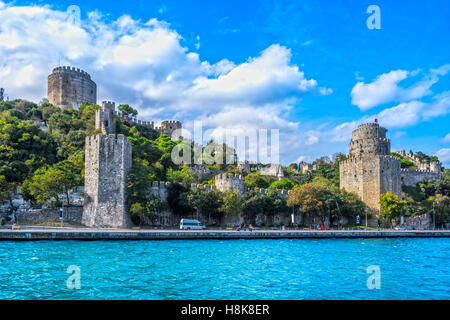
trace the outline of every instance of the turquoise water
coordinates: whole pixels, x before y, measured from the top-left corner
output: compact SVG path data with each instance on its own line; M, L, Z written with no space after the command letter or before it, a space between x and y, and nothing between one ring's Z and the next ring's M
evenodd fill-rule
M52 242L0 242L0 299L284 299L450 299L450 239L322 239L318 240L304 240L156 241L109 241L86 242L74 241ZM68 290L66 282L69 276L66 269L73 264L80 267L81 290ZM379 266L381 289L367 289L367 268L372 265Z

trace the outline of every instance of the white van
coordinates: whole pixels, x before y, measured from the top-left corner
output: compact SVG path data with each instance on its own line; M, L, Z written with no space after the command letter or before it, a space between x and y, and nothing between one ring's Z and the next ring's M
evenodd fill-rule
M180 224L180 229L183 230L201 230L206 228L200 221L196 220L185 219L181 219Z

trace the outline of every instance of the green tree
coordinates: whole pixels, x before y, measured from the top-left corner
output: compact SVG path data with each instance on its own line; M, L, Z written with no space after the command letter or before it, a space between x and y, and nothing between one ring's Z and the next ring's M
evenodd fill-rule
M273 181L275 181L275 179L276 178L263 176L258 172L254 173L251 173L244 177L244 186L250 189L259 188L268 188Z
M191 216L194 211L188 200L189 189L181 184L173 183L168 188L168 195L167 199L169 207L174 214L180 216Z
M167 180L173 183L179 183L188 186L192 183L193 183L194 179L193 173L189 170L189 166L185 165L183 165L180 170L174 170L170 167L167 171Z
M271 187L265 191L265 193L260 196L261 208L263 213L266 217L270 219L269 224L273 224L274 215L282 213L288 213L289 209L286 203L286 200L281 197L278 193L278 189Z
M133 117L137 116L138 112L136 109L134 109L127 104L122 104L124 105L119 105L118 109L122 114L125 117Z
M380 216L392 226L392 220L397 218L401 216L405 212L406 206L406 201L399 201L397 195L389 191L384 194L380 194Z
M238 191L236 190L228 190L223 193L223 200L222 206L220 209L225 215L226 216L231 215L235 216L239 214L241 212L242 208L242 201Z
M244 220L246 224L254 223L255 222L255 218L257 214L262 213L263 207L262 202L260 198L260 194L256 191L255 190L251 190L247 192L242 196L242 209Z
M282 178L282 179L272 182L272 184L270 186L276 189L291 190L294 186L294 185L299 183L294 183L294 182L286 178Z
M215 190L207 191L201 188L194 187L190 191L187 196L188 202L193 209L197 210L198 214L208 217L209 222L212 218L220 220L222 218L221 214L222 214L221 210L220 210L223 204L222 199L221 193Z

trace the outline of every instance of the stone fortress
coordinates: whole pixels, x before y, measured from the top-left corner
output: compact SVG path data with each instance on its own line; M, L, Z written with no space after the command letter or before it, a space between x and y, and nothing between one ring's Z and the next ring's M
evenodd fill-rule
M182 128L182 124L180 121L172 120L161 121L161 127L155 127L154 121L143 121L123 115L122 113L116 111L115 103L110 101L103 101L99 109L96 110L96 128L101 129L108 134L114 133L114 122L116 117L118 117L122 120L137 124L137 125L146 126L157 131L157 132L161 134L165 134L171 137L174 131Z
M114 122L117 117L142 126L147 126L163 134L171 136L174 131L182 128L182 123L174 120L163 121L160 127L155 127L154 121L143 121L127 116L116 111L114 102L105 100L95 114L95 125L102 133L86 137L85 146L85 180L83 213L81 221L85 226L103 228L129 228L132 224L128 213L127 202L127 175L132 164L132 149L131 142L123 135L114 133ZM85 102L92 104L97 104L97 86L88 73L77 68L71 67L56 67L48 77L48 99L50 103L61 108L73 108L77 109ZM163 188L156 188L160 190L165 189L165 184ZM154 192L153 188L148 192ZM164 199L164 192L161 193Z
M107 228L128 228L132 226L127 207L127 175L132 164L132 149L130 141L124 135L114 134L114 121L116 117L155 129L160 133L171 136L174 131L183 127L180 121L164 121L156 128L153 121L143 121L128 117L116 111L114 102L104 101L95 114L95 126L101 133L86 137L85 156L85 188L82 224L92 227ZM379 194L391 191L401 198L401 184L414 185L418 182L429 179L441 179L441 168L439 162L425 162L411 154L400 152L404 157L411 159L419 170L401 169L401 160L390 155L390 141L386 136L387 129L382 127L377 123L361 124L352 134L348 158L340 163L340 187L361 197L369 210L375 212L379 212ZM78 69L67 67L58 67L53 70L48 82L48 92L49 102L63 108L78 108L83 102L97 103L96 85L87 73ZM242 195L245 191L243 175L221 174L215 177L215 186L192 184L192 186L217 191L237 190ZM167 187L171 184L164 182L155 182L149 192L153 193L163 200L167 198ZM281 166L273 166L262 172L282 179L283 175ZM279 190L280 196L286 198L288 193L286 190ZM169 214L165 214L166 224L174 218ZM315 168L305 166L302 171L308 171ZM242 169L249 169L246 164L241 164ZM265 189L258 189L261 194L265 193Z
M92 104L97 104L97 86L88 73L78 68L67 66L61 66L53 69L52 73L48 77L48 101L52 104L61 108L73 108L77 109L85 102ZM182 122L175 120L168 120L162 121L160 127L155 127L154 121L141 121L136 118L126 117L115 109L115 103L110 101L104 101L101 106L100 110L96 110L101 114L96 115L101 123L105 123L110 130L109 134L113 133L113 124L116 116L128 121L133 122L139 125L147 126L157 131L161 134L165 134L171 136L174 131L178 129L182 129Z
M216 189L222 192L224 192L230 190L237 190L240 195L241 195L245 192L244 183L244 176L235 174L220 174L216 176L215 177L215 185Z
M48 101L52 104L61 108L79 108L83 102L87 102L91 104L96 104L97 100L97 87L95 82L93 81L88 73L78 68L62 66L54 68L52 72L48 77Z
M379 201L379 195L390 191L396 194L401 200L401 188L402 184L414 186L418 182L430 179L441 179L441 167L439 162L432 162L427 164L418 159L417 166L420 170L401 169L401 160L391 155L390 141L386 136L387 129L382 127L377 123L361 124L357 129L353 131L351 141L349 145L349 152L348 159L340 162L340 187L359 196L367 206L370 211L374 212L378 212L380 208Z

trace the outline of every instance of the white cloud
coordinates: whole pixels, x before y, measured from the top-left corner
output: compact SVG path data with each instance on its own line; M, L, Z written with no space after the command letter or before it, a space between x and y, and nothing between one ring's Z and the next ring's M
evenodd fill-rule
M419 99L432 93L430 89L439 79L438 77L447 74L450 69L450 65L446 64L437 69L431 69L429 73L421 80L406 88L399 86L399 83L408 78L411 78L418 75L421 72L418 70L414 71L396 70L380 75L372 82L367 84L361 81L356 84L352 89L351 93L352 99L352 103L364 111L385 103L394 102L410 102L408 101Z
M423 121L431 120L432 118L450 113L450 92L444 92L433 97L433 101L429 103L414 100L409 102L403 103L393 107L387 108L376 114L368 115L364 116L358 120L354 121L345 122L332 129L333 136L332 141L337 142L341 142L350 140L352 131L360 124L373 122L376 118L381 125L390 129L395 128L404 128L412 126Z
M424 111L423 115L426 120L431 119L431 118L443 115L450 113L450 91L446 91L440 94L439 94L434 97L434 103L428 105L427 109Z
M297 65L291 63L291 50L275 43L243 63L235 63L225 58L216 63L201 60L198 54L189 50L183 37L166 22L154 19L143 22L126 14L111 22L107 22L101 13L96 11L88 13L80 25L68 23L65 12L54 10L49 6L16 6L0 2L0 85L5 88L10 98L23 98L38 102L46 96L47 76L57 64L76 66L86 70L97 84L99 101L106 99L129 104L137 108L142 119L158 121L165 118L177 118L185 122L192 119L203 119L208 126L218 131L226 126L238 130L242 128L279 128L291 143L301 145L314 145L320 140L316 135L300 130L297 123L289 120L289 112L302 96L310 92L322 95L331 94L332 89L319 87L315 79L307 78ZM285 145L283 152L292 152L292 145ZM196 44L199 49L199 35Z
M450 133L449 133L442 139L443 141L444 142L450 142Z
M445 164L446 163L450 163L450 148L442 148L436 152L436 156L440 159L439 160Z
M399 89L397 83L407 78L409 72L401 70L396 70L379 76L371 83L358 82L353 88L351 92L352 100L352 104L357 105L362 110L366 110L383 103L393 100L396 96Z

